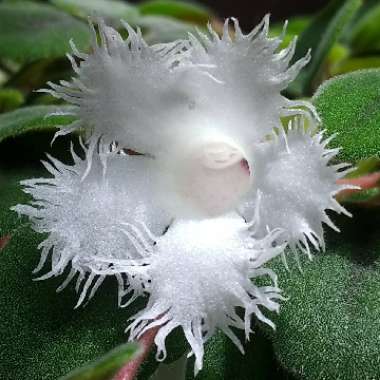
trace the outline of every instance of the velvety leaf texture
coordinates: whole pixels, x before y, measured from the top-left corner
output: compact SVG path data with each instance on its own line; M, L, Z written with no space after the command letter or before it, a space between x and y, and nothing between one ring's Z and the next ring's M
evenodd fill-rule
M97 363L89 364L127 340L128 336L124 332L128 319L143 307L147 299L141 298L125 309L117 307L117 284L115 279L107 280L98 291L95 298L83 307L73 310L78 298L74 288L75 282L61 293L57 294L55 289L64 281L65 275L47 281L33 281L32 271L39 261L40 253L36 248L44 237L35 233L24 219L19 219L16 213L8 209L13 205L26 202L28 198L21 190L19 181L26 178L46 175L45 171L20 168L14 171L0 170L0 237L11 236L8 242L0 252L0 309L2 313L2 322L0 326L0 379L5 380L49 380L64 376L79 367L85 366L99 376L109 370L109 365L118 365L120 357L111 352L111 363L102 359ZM188 349L182 332L178 329L166 339L169 353L167 363L177 360ZM138 380L147 380L159 364L155 359L155 350L153 350L144 363L138 375ZM82 375L82 369L70 375ZM128 350L120 353L129 356ZM94 380L102 377L90 377Z
M117 308L117 284L111 281L100 289L98 296L84 308L73 310L77 297L72 286L60 294L56 294L55 288L62 282L62 278L44 282L33 282L32 269L36 266L40 255L36 248L42 237L36 234L8 208L18 202L23 202L27 200L19 188L19 180L37 174L29 171L16 174L1 173L0 186L0 236L11 234L11 240L0 253L0 308L2 315L2 322L0 326L0 379L5 380L32 380L55 379L66 374L71 370L97 358L125 341L124 327L127 320L136 310L133 306L127 310Z
M220 332L215 335L206 345L205 356L205 365L203 369L196 378L196 380L269 380L284 379L293 380L292 375L286 373L279 366L275 359L271 343L262 333L257 327L256 330L250 341L244 343L245 355L242 355L230 339ZM194 380L192 363L191 359L188 364L187 375L187 380ZM243 341L245 337L241 337Z
M73 117L69 116L57 116L45 117L50 113L52 113L58 110L58 106L30 106L6 113L0 115L0 142L7 138L17 136L29 132L42 130L49 130L53 129L58 125L63 125L68 124L73 121ZM63 110L70 111L70 106L61 107L59 107L60 112Z
M89 46L90 35L87 26L82 22L48 5L26 1L18 1L14 2L2 2L0 5L0 57L5 58L12 59L16 61L28 62L44 58L50 58L61 57L70 51L69 40L73 39L79 49L86 50Z
M273 317L277 327L276 332L265 330L272 336L275 352L280 362L299 379L315 380L326 379L376 379L380 377L380 359L378 352L380 341L380 288L379 284L380 266L380 219L377 211L365 211L353 210L354 219L337 221L344 231L339 235L333 232L328 236L327 243L328 251L323 254L317 254L312 262L302 261L303 274L297 270L296 265L291 265L291 271L287 273L280 259L271 266L279 275L280 284L289 300L283 304L280 314Z
M342 147L340 154L340 159L352 162L372 156L380 157L380 94L379 90L380 82L380 70L374 69L372 70L358 71L334 78L324 83L319 89L314 97L314 103L322 119L323 127L327 130L328 134L338 133L338 136L331 141L331 146Z
M268 38L282 35L284 26L276 23L270 32L267 15L253 32L244 34L234 18L224 22L200 1L174 0L0 0L0 380L111 380L120 368L141 351L139 343L127 343L129 335L137 341L148 327L163 324L150 351L139 368L134 380L151 380L161 357L168 365L194 351L173 380L265 380L380 380L380 183L380 0L331 0L318 14L291 19L285 38ZM89 302L75 276L63 292L56 291L77 263L78 270L94 271L104 281ZM34 281L49 271L56 261L49 256L41 272L32 274L41 257L40 243L55 232L50 245L68 266L56 269L47 281ZM55 157L54 181L42 179L50 174L38 164L46 152ZM126 302L132 290L139 296L128 307L119 307L118 301ZM345 213L340 201L354 217L332 215L332 210ZM315 248L326 246L326 252L310 252L307 237ZM365 183L359 192L342 182ZM124 233L122 243L104 230ZM287 243L288 270L280 256ZM81 134L88 136L88 148L77 137ZM33 91L51 85L43 96ZM34 178L29 183L22 192L20 181ZM335 222L342 232L327 231ZM320 115L322 132L314 132ZM142 216L128 219L136 209ZM156 233L148 222L160 225ZM350 172L344 161L357 167ZM138 157L124 152L147 153ZM34 196L33 208L25 206ZM86 25L89 15L95 25ZM51 144L55 131L60 137ZM296 257L297 248L306 252ZM16 206L21 216L9 208ZM229 215L239 207L239 215ZM122 209L121 217L111 220ZM299 35L298 45L291 43ZM215 201L215 210L207 209Z

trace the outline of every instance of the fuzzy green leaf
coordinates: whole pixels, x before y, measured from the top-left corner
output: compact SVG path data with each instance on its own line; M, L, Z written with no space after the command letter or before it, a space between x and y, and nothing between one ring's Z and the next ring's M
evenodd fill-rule
M2 172L0 179L0 236L11 235L11 240L0 253L0 308L1 312L0 335L0 379L5 380L32 380L55 379L109 351L114 347L126 341L124 331L128 318L136 311L133 307L127 310L117 308L117 285L115 281L108 281L99 291L96 298L84 308L73 310L77 297L72 285L58 295L55 290L64 278L62 277L41 282L33 280L32 269L38 264L40 253L36 247L44 237L35 233L9 209L13 205L26 202L28 198L20 189L19 181L32 176L41 176L41 171L25 170L21 173Z
M261 380L291 379L278 365L275 359L271 342L254 326L255 331L251 336L249 342L245 342L244 346L245 354L243 355L226 335L220 331L215 334L206 344L205 348L204 367L195 380ZM189 360L187 371L187 380L193 380L193 360ZM245 340L244 334L238 332L239 338L243 343Z
M106 353L126 341L128 337L124 332L129 323L129 318L143 308L147 299L142 297L124 310L117 307L117 281L113 278L106 280L93 299L85 307L74 310L78 296L75 291L75 283L57 295L56 289L64 280L68 272L57 278L43 281L33 281L32 271L39 261L40 253L36 246L46 237L32 231L24 218L20 219L9 208L19 203L25 203L30 199L21 190L19 181L27 178L46 176L47 172L43 169L28 168L24 170L25 165L35 165L44 156L43 152L48 152L65 162L72 162L68 147L72 137L63 137L55 143L53 153L50 144L52 133L36 133L1 142L0 153L1 166L0 175L0 239L11 237L7 244L0 251L0 308L1 312L0 335L0 379L5 380L45 380L56 379ZM167 338L168 361L177 360L188 348L182 330L178 329ZM138 380L147 380L158 366L154 348L138 374ZM77 139L74 139L75 151L80 152Z
M5 113L0 115L0 142L7 138L17 136L29 132L41 130L50 130L59 125L66 125L73 121L73 117L69 116L57 116L45 117L50 113L57 111L58 107L56 106L32 106L26 107L11 112ZM59 111L65 110L69 111L72 108L69 106L59 106Z
M209 9L202 5L195 3L187 2L183 1L165 0L153 0L144 2L139 5L139 9L143 15L160 15L167 16L186 21L193 22L201 24L205 24L210 19L211 13Z
M28 62L44 58L54 58L63 56L70 50L69 41L72 38L80 50L85 50L89 47L90 39L90 34L86 25L80 21L65 13L60 11L49 5L27 1L16 1L14 2L4 2L0 3L0 57L10 59L17 61Z
M338 136L332 141L331 146L341 146L340 159L352 162L373 156L380 157L380 70L374 69L370 70L358 71L334 78L324 83L318 90L313 99L322 120L323 126L329 134L338 133Z
M280 314L271 316L276 325L276 332L264 328L272 338L275 352L282 365L300 379L309 380L332 379L340 380L353 379L380 379L380 358L378 351L380 340L380 281L380 214L375 210L354 210L354 219L339 219L337 223L342 230L342 234L329 233L327 240L327 252L317 254L312 262L302 259L302 273L290 262L291 272L286 271L281 260L274 261L271 266L279 276L279 284L284 291L284 295L289 298L282 306Z
M132 343L127 343L116 348L99 359L85 366L75 370L60 379L61 380L108 380L112 378L120 368L129 362L139 351L139 345Z
M334 0L318 15L314 19L300 36L294 57L293 62L304 56L311 47L312 51L312 58L309 64L300 74L296 80L292 83L288 89L289 93L297 96L304 95L311 95L321 72L322 66L331 48L340 36L344 28L350 21L361 4L361 0Z
M131 5L126 2L118 0L83 0L79 1L75 0L50 0L51 3L60 8L78 17L86 19L89 16L100 16L104 18L107 23L115 24L119 27L119 21L122 19L133 24L137 22L139 15L139 11L135 6Z

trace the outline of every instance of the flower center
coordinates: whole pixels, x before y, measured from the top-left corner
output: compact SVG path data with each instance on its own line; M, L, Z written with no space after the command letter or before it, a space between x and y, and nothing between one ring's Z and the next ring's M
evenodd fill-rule
M238 205L240 199L249 189L251 182L251 171L242 151L232 144L221 141L217 141L200 145L189 150L176 165L177 170L175 175L176 191L182 200L190 207L193 212L202 216L213 217L232 210Z

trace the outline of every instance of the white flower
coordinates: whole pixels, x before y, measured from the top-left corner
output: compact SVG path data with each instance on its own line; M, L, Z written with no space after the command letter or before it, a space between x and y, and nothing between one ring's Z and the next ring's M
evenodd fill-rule
M129 328L131 340L137 338L152 326L161 326L155 341L158 348L158 360L165 357L165 338L174 328L181 326L196 357L195 370L201 369L204 343L219 327L242 349L230 327L244 329L248 338L252 314L271 325L259 307L278 311L279 292L275 274L262 266L289 245L296 253L296 247L310 256L309 242L317 249L324 246L322 222L336 228L326 214L327 209L348 214L333 198L345 186L337 186L336 180L346 173L346 165L329 165L337 150L328 150L327 141L317 131L318 117L310 102L286 99L281 92L309 60L309 55L289 67L295 46L295 39L286 49L278 51L282 38L268 38L268 16L248 35L244 35L234 19L234 37L229 34L229 19L221 38L209 27L209 34L189 35L189 40L148 46L138 32L125 25L130 36L124 41L116 31L99 22L100 44L92 24L94 40L91 54L79 53L73 44L74 57L69 56L78 77L51 87L50 93L75 105L74 114L79 118L71 126L62 128L56 135L66 134L83 127L87 136L86 160L82 160L73 153L74 166L67 166L51 158L52 164L44 163L54 178L34 179L22 182L26 190L34 199L31 205L18 205L13 209L31 218L34 230L50 234L42 244L41 268L50 252L53 269L42 278L60 275L69 264L72 269L63 287L78 273L78 286L83 283L78 305L93 294L106 275L115 275L119 282L119 304L124 307L142 294L150 295L147 307L135 316ZM253 279L268 274L274 282L273 286L259 287ZM282 116L294 116L285 130L281 124ZM124 149L130 149L146 154L142 156L127 156ZM244 319L237 315L236 308L244 308Z
M247 339L249 338L252 314L274 328L274 324L261 313L260 306L277 312L279 308L277 300L282 299L275 274L270 270L263 267L265 263L282 252L283 246L272 247L272 244L281 231L275 231L261 240L253 239L254 233L251 225L244 222L242 218L236 214L230 214L219 218L181 221L174 222L165 235L155 238L156 244L145 257L139 260L119 260L100 274L126 273L128 284L131 279L139 278L145 290L150 296L147 308L134 316L134 321L128 328L131 332L130 339L137 339L150 328L162 325L155 339L158 360L164 360L166 356L165 340L168 334L177 327L181 326L196 358L195 369L197 373L202 367L203 345L214 333L218 327L244 352L243 347L231 329L233 327L245 330ZM264 275L270 276L274 282L273 286L256 286L253 279ZM236 311L237 306L244 309L244 318L240 317Z
M279 125L280 117L302 115L310 119L318 120L318 115L310 102L286 99L281 93L308 62L310 58L310 52L294 64L289 65L295 51L296 37L284 50L279 50L284 35L272 38L268 37L269 25L269 15L267 15L258 26L246 35L242 32L236 19L226 19L223 33L221 37L209 26L209 35L199 32L197 37L190 35L191 49L191 61L195 64L207 64L211 67L207 70L216 80L206 80L196 75L193 80L199 82L200 90L194 98L193 108L197 110L196 122L202 129L206 128L227 135L249 153L255 143L263 141L266 135ZM234 27L232 31L228 30L232 20Z
M237 209L247 220L251 220L255 214L260 213L260 224L257 230L257 237L264 237L268 231L280 228L283 232L277 243L287 243L296 256L298 251L303 251L311 258L310 244L317 250L324 249L323 223L334 229L339 231L326 212L330 210L350 216L352 215L333 198L337 193L352 186L337 184L337 180L343 177L352 170L349 163L329 164L338 153L339 149L329 149L327 145L332 138L323 139L323 132L317 132L315 127L305 127L302 119L297 118L290 121L286 131L280 125L265 142L253 144L249 155L234 142L215 135L207 136L203 139L198 138L172 148L165 159L158 159L161 175L160 192L168 196L160 202L176 218L216 216Z
M347 188L347 185L338 185L336 181L351 171L350 164L341 164L329 165L330 161L337 155L339 149L328 149L327 145L332 138L323 139L323 131L318 133L310 129L306 129L301 120L297 119L288 125L287 132L281 128L279 134L273 134L272 140L266 143L257 145L254 153L253 164L253 184L240 209L244 216L249 219L255 212L259 212L261 222L260 226L262 235L266 234L267 229L280 228L284 231L279 242L286 242L297 256L297 249L304 252L311 258L309 243L317 250L325 247L322 222L339 232L339 231L325 211L330 210L350 216L349 212L337 202L334 196L339 192Z
M87 136L101 136L105 142L116 142L141 153L154 153L161 148L169 134L168 128L179 123L176 119L187 108L189 101L188 96L181 86L182 78L186 64L185 43L180 41L172 43L148 46L143 39L140 31L135 32L128 24L124 23L129 35L125 42L116 30L107 26L100 19L99 26L100 44L98 41L94 25L89 23L93 33L92 54L86 54L78 51L72 41L73 54L68 56L78 77L69 82L63 81L58 84L49 83L51 89L41 90L75 105L73 113L79 118L72 125L64 127L57 135L61 135L82 128L87 132Z
M104 280L104 276L97 276L91 271L92 265L99 269L105 266L96 258L119 259L139 258L140 254L136 248L136 233L140 233L136 226L143 230L147 228L160 235L170 223L170 217L156 205L152 192L150 159L137 156L125 156L108 152L101 155L95 154L89 174L84 178L88 165L88 159L83 160L71 149L74 162L72 166L63 164L58 160L49 156L50 162L42 162L53 177L26 180L21 182L25 192L34 197L30 205L16 205L13 210L30 218L36 231L50 234L39 246L42 250L40 262L34 272L39 272L43 267L50 253L51 256L51 270L38 279L45 279L62 274L67 267L71 267L68 277L58 289L62 291L77 274L77 291L81 290L77 306L84 301L90 291L90 299ZM103 171L107 163L107 171Z
M51 89L43 90L76 106L73 112L79 119L70 126L62 129L58 134L65 134L82 127L91 135L102 136L103 140L109 142L116 141L123 146L141 153L159 154L169 145L198 134L211 133L221 133L235 140L248 151L253 143L264 139L278 123L280 116L304 115L310 118L317 117L314 107L308 102L290 100L281 95L281 91L292 81L310 58L310 54L289 67L289 63L294 53L296 39L287 48L277 52L283 37L268 38L269 15L248 35L243 34L236 20L232 19L235 26L235 37L232 41L228 31L229 20L226 20L224 33L221 40L209 26L211 38L199 32L199 40L190 33L188 41L178 41L171 43L148 46L142 37L140 31L135 32L129 25L124 24L130 36L124 41L118 32L99 21L100 44L98 43L94 26L90 23L93 33L92 54L80 53L72 42L73 54L68 56L78 77L69 82L63 81L58 84L49 83Z
M178 219L171 223L171 216L160 207L157 185L160 181L156 171L160 166L159 161L141 156L129 156L115 150L110 151L99 144L100 152L89 153L85 148L87 159L82 160L72 151L74 163L71 167L51 157L43 164L54 177L27 180L22 182L25 192L33 196L32 205L17 205L12 209L31 218L35 231L50 234L40 245L42 249L41 259L36 271L40 271L51 254L51 270L39 279L45 279L62 274L67 267L71 267L68 277L57 290L61 290L78 275L76 288L80 295L76 307L80 306L86 299L91 299L106 276L115 275L119 283L119 305L125 307L140 295L148 294L150 298L146 309L134 317L134 321L130 326L130 339L136 339L153 326L162 325L155 339L158 350L157 359L163 361L166 355L165 338L176 326L181 326L196 357L195 372L202 368L203 344L219 327L243 350L242 346L232 331L231 327L244 329L248 339L252 315L274 327L273 323L263 315L260 306L277 312L279 308L278 300L282 299L275 274L264 267L265 263L282 252L285 247L274 243L281 234L281 230L273 230L261 239L255 239L256 229L260 222L256 215L251 224L234 212L219 217L196 219ZM274 285L258 287L254 282L254 278L267 275L272 279ZM217 159L220 155L214 155L206 161L211 167L222 164ZM236 312L238 306L245 310L244 319L240 318ZM88 171L88 162L91 158L92 164Z

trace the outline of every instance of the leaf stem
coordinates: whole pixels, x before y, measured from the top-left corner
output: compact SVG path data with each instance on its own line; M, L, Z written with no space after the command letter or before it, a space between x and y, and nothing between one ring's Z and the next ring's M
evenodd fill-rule
M11 239L12 236L9 234L7 235L1 236L0 239L0 251L8 244Z
M137 374L139 369L141 365L148 355L153 345L155 337L160 327L158 326L146 331L143 335L138 341L141 347L141 351L139 355L136 356L133 360L128 362L124 367L122 367L112 380L133 380Z
M336 182L339 184L347 184L361 187L358 190L354 189L342 190L337 196L337 200L341 201L354 194L360 191L374 188L380 186L380 172L377 172L369 174L356 178L349 178L341 179Z

